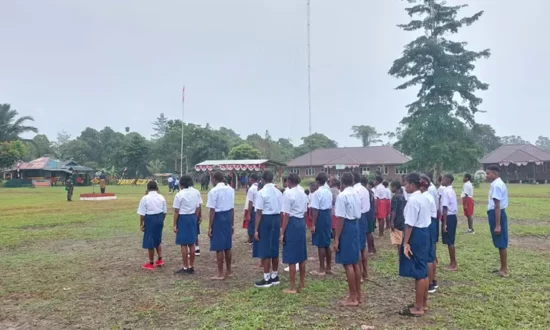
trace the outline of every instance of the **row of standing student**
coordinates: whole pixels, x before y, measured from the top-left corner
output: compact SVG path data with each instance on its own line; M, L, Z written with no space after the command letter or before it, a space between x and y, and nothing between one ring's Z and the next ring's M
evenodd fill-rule
M420 316L427 310L428 291L438 284L435 279L436 247L439 223L436 199L440 200L442 219L442 239L449 247L451 262L449 269L456 270L456 259L454 255L454 241L456 230L456 197L452 188L452 176L448 175L443 178L443 188L439 195L428 177L412 173L407 176L403 187L403 197L408 200L403 209L404 228L402 242L399 246L399 275L416 279L416 302L403 312L407 315ZM274 186L272 173L266 170L262 177L264 185L260 190L256 184L256 195L246 196L252 215L254 232L253 257L261 258L265 276L255 286L268 287L278 284L279 244L283 244L283 262L290 265L290 289L285 292L295 293L304 287L307 255L305 218L307 213L307 196L299 186L300 178L295 173L289 176L287 190L283 193ZM366 239L372 217L368 217L372 200L369 193L361 183L362 178L357 174L347 172L342 175L341 190L333 204L333 196L326 184L326 174L321 173L315 178L321 189L312 195L311 206L313 210L312 241L319 251L320 267L317 276L327 272L325 260L330 264L330 245L331 209L333 205L337 223L334 235L333 249L336 253L336 262L344 266L350 294L341 304L355 306L362 302L360 287L362 279L367 277ZM218 274L211 279L218 280L231 276L231 253L234 217L234 190L223 183L223 175L217 172L214 176L214 187L208 194L210 250L217 253ZM182 191L175 201L174 230L176 234L176 243L182 247L183 270L194 267L185 257L191 253L197 234L197 219L200 215L201 196L192 186L192 179L185 176L181 179ZM155 181L148 184L148 194L142 198L138 211L144 233L143 247L149 250L150 262L143 267L151 270L163 264L161 250L162 227L166 213L166 201L158 193ZM493 242L500 252L501 262L500 275L507 276L506 252L508 241L506 210L508 202L506 187L498 175L498 167L491 167L486 171L491 187L489 192L488 215ZM391 229L394 230L401 211L397 206L392 212ZM300 283L297 289L295 284L296 264L300 264ZM394 193L399 191L399 183L391 183ZM158 255L157 263L153 260L155 248ZM280 219L281 212L283 216L282 227ZM225 260L226 266L225 274L223 266Z

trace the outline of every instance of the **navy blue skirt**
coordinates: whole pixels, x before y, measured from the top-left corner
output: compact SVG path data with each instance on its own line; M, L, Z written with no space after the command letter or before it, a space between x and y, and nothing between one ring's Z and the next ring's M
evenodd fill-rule
M432 238L433 241L437 243L439 240L439 230L440 224L439 226L440 220L436 218L431 218L430 230L430 234Z
M371 204L371 208L369 210L366 214L367 224L367 233L373 233L375 229L375 213L374 206L375 205Z
M455 243L456 234L457 226L457 216L455 215L447 215L447 232L443 232L443 227L442 225L441 231L442 243L446 245L454 245Z
M176 245L190 245L195 244L197 237L197 219L195 213L191 214L180 214L177 221L177 228L178 230L176 234Z
M359 227L359 246L360 250L364 250L366 247L366 236L368 232L368 213L362 213L358 223Z
M412 231L409 242L412 253L410 260L404 254L404 248L401 244L399 256L399 276L406 277L417 279L423 279L428 277L428 268L427 266L429 258L429 252L432 245L430 236L429 227L424 228L412 227Z
M332 228L332 217L331 208L326 210L318 210L318 216L315 225L315 231L312 236L312 245L316 246L319 248L329 248L331 244Z
M144 228L142 248L146 249L154 249L160 246L162 242L162 234L164 223L165 214L163 213L152 215L145 215L144 220Z
M220 212L215 212L214 220L212 226L212 237L210 241L210 251L223 251L228 250L232 248L232 210Z
M249 221L247 230L249 236L253 236L255 233L255 222L256 218L255 214L255 210L253 207L252 210L250 212L250 221Z
M345 219L343 228L339 238L338 253L336 251L335 262L339 264L348 265L357 264L360 258L359 237L359 229L358 220L353 220Z
M500 223L501 227L501 235L495 235L494 230L496 225L495 210L488 210L488 217L490 229L491 236L495 247L499 249L504 249L508 248L508 226L506 210L501 208L501 219Z
M258 231L260 241L255 241L256 250L255 252L253 246L253 256L259 258L263 259L270 258L279 258L279 242L281 219L281 214L274 214L272 215L262 215L262 216Z
M307 260L306 226L304 218L290 217L284 234L283 255L283 263L288 264L293 264L302 262Z

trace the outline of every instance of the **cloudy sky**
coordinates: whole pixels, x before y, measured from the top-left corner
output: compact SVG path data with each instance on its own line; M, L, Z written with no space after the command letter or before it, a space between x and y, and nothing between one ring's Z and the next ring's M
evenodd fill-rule
M99 129L107 125L122 132L126 126L147 136L152 133L151 124L161 112L172 119L181 117L181 87L186 86L185 121L232 128L243 136L268 129L273 137L289 137L296 143L308 133L306 20L306 0L93 0L1 0L0 5L0 103L10 103L23 115L33 115L39 130L52 138L63 129L74 136L87 126ZM359 145L359 141L349 137L351 125L370 124L382 132L394 129L405 113L404 106L414 99L415 91L396 91L397 80L386 73L412 35L397 28L396 24L406 22L405 3L399 0L312 0L312 87L313 131L325 133L343 146ZM550 45L544 41L550 26L546 16L550 9L549 0L525 0L520 3L510 0L449 0L450 4L470 2L466 14L485 9L483 19L457 36L475 49L491 48L493 56L477 65L476 71L481 79L490 84L490 90L482 95L486 112L477 116L479 122L492 124L498 135L519 135L534 142L538 135L549 135L547 99L550 80Z

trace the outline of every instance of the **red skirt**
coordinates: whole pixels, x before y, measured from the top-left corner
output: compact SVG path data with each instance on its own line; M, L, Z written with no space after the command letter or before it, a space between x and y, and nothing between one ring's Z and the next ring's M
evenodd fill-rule
M376 219L385 219L388 217L390 208L391 207L390 200L388 199L379 199L379 204L377 209L376 207Z
M313 225L312 217L312 213L310 208L308 208L306 219L306 224L307 228L311 228Z
M243 217L242 229L243 228L248 228L249 222L249 218L248 220L246 216L246 212L245 210Z
M332 215L332 228L333 230L336 229L338 219L339 218L334 215Z
M464 216L469 217L469 216L473 216L474 212L474 202L473 198L469 197L465 197L464 199L463 197L463 202Z

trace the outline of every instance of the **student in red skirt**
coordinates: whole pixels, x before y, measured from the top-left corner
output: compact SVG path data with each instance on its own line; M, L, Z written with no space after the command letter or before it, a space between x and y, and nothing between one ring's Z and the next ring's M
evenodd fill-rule
M472 177L468 173L464 175L463 180L464 183L462 193L461 195L462 199L464 215L467 219L468 225L468 229L465 233L475 233L473 226L474 202L473 196L474 194L474 189L471 181Z
M387 192L386 188L382 185L383 179L380 175L375 178L375 199L376 219L378 220L379 232L379 237L384 237L384 228L386 219L388 216L388 204L390 201L387 197Z
M334 208L337 197L340 192L340 181L334 178L330 180L329 185L333 198L332 209L332 227L331 225L332 233L332 238L334 238L334 235L337 223L337 218L335 214Z

